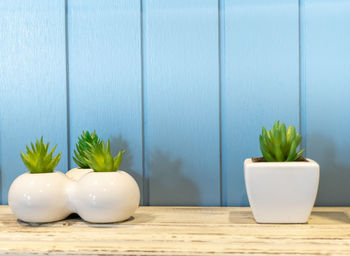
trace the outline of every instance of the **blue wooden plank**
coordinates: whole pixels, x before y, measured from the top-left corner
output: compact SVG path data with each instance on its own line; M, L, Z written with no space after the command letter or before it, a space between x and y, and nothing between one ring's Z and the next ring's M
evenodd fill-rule
M321 166L320 183L319 191L316 203L320 205L349 205L350 201L350 160L349 156L350 148L350 139L349 135L350 125L349 113L350 107L349 97L350 93L350 2L338 0L333 1L319 0L303 0L301 5L302 23L302 43L303 51L302 62L304 70L303 83L305 90L305 98L306 142L307 156L318 162Z
M95 130L103 139L111 139L112 152L116 153L120 148L126 149L127 153L120 168L130 173L137 181L142 192L142 131L141 80L140 19L140 0L123 0L119 1L111 0L96 1L92 0L75 0L68 2L69 71L70 146L72 154L78 137L83 130ZM76 166L72 160L72 167Z
M292 0L280 1L276 0L228 0L222 2L221 30L222 70L222 155L223 181L223 205L248 205L244 184L243 167L244 158L261 155L259 148L258 136L263 125L270 128L275 120L280 120L288 124L299 126L299 69L298 12L298 0Z
M144 2L144 17L143 21L144 47L145 133L145 146L146 174L149 179L149 200L151 205L220 205L219 136L219 101L218 40L218 4L216 0L185 0L171 1L151 0Z
M62 159L56 170L66 171L67 167L66 80L65 51L65 6L63 0L31 0L25 1L13 0L0 1L0 124L0 158L2 203L6 205L9 186L17 176L27 171L20 158L20 152L25 150L25 145L43 135L46 140L50 141L51 145L58 144L56 152L62 152Z

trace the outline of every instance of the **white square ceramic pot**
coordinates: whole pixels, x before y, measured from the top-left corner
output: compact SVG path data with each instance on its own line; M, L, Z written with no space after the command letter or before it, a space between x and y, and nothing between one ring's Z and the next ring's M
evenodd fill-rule
M308 161L284 162L253 162L252 159L246 159L244 163L244 169L245 183L249 201L256 222L261 223L305 223L310 215L316 198L319 182L319 165L314 161L310 159L305 159Z

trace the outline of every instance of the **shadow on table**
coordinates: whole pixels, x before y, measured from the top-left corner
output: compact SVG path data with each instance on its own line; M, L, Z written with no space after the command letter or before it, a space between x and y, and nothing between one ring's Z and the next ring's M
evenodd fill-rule
M256 223L252 214L252 212L247 210L248 211L231 211L229 214L229 222L233 224L254 224Z
M350 219L348 215L344 212L342 211L320 211L314 210L316 211L313 211L309 219L308 224L315 224L319 225L326 224L350 224ZM235 224L256 224L256 223L253 216L251 211L231 211L229 214L229 222Z
M337 223L350 224L350 219L348 215L344 212L340 211L313 211L310 217L310 219L308 223L313 224L311 223L316 223L315 219L317 219L317 224L328 224Z
M66 218L62 220L48 223L33 223L25 222L21 220L17 219L17 221L21 226L32 227L42 227L65 226L70 226L82 224L90 227L99 228L106 228L121 227L125 225L141 224L151 222L154 218L155 217L151 214L147 213L136 213L128 219L124 221L111 223L90 223L82 219L79 215L75 213L71 214Z

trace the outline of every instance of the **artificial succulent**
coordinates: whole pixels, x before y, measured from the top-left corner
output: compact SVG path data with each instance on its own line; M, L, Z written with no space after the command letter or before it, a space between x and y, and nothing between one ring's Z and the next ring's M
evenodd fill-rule
M286 130L286 125L277 121L273 126L273 127L270 131L262 127L262 133L259 137L260 147L262 153L265 160L269 162L297 161L301 158L305 150L303 149L297 152L297 149L302 140L302 136L296 132L295 126L290 126Z
M25 165L31 173L52 173L59 162L61 157L61 153L55 156L52 156L57 146L54 146L50 153L48 153L49 143L44 144L42 136L40 140L36 140L35 145L31 142L31 149L26 145L27 153L25 154L21 151L21 157Z
M106 145L102 139L101 142L96 144L93 146L91 146L91 150L89 156L88 162L90 167L96 172L112 172L117 171L121 163L125 150L120 151L117 155L117 156L113 158L111 151L110 145L110 141L108 140Z
M95 131L93 133L89 133L89 131L83 131L81 136L78 139L78 143L76 144L76 148L74 151L73 161L81 168L91 168L88 162L90 151L91 153L91 148L100 143L100 140L97 135Z

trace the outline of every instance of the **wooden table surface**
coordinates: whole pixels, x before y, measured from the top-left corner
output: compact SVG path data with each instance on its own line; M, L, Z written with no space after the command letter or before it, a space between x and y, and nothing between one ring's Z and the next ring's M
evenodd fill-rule
M256 224L249 208L223 207L140 207L131 219L122 223L110 224L88 224L76 216L59 222L37 225L30 225L17 220L10 210L8 206L0 206L0 254L17 255L214 255L233 254L262 255L350 255L350 208L314 208L308 224Z

